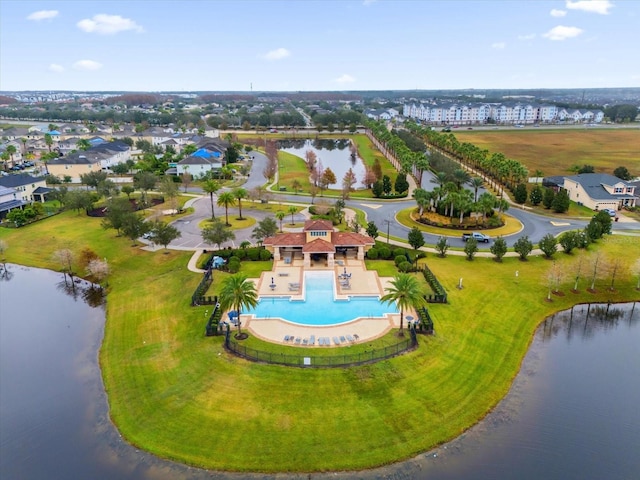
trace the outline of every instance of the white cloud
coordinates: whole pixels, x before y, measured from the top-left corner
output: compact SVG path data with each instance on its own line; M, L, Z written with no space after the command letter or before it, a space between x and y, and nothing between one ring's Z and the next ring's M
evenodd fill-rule
M573 10L580 10L586 12L595 13L605 15L609 14L609 9L613 7L613 3L609 0L579 0L575 1L567 0L566 3L566 8Z
M264 59L272 61L276 60L280 60L290 56L291 55L290 51L284 48L277 48L279 49L272 50L266 53L263 57Z
M56 10L41 10L32 13L26 17L29 20L38 21L45 20L49 20L55 18L60 13Z
M76 24L78 28L88 33L96 33L106 35L115 34L124 31L132 30L141 33L145 30L133 20L128 18L124 18L119 15L98 14L89 19L83 19Z
M60 73L65 71L65 69L62 65L56 64L50 64L48 68L50 72Z
M101 69L103 65L101 63L91 60L79 60L73 64L73 68L77 70L86 71L95 71Z
M356 81L356 79L352 76L348 74L344 74L334 80L335 82L343 84L348 83L352 83Z
M550 15L553 17L562 17L566 16L567 12L565 10L553 9L550 11Z
M536 36L536 34L528 34L524 35L520 35L516 38L521 41L531 40L535 38Z
M504 42L496 42L492 44L491 47L495 49L503 49L506 47L506 43Z
M572 27L564 26L560 25L553 28L543 35L543 37L556 41L576 37L584 32L583 30L577 27Z

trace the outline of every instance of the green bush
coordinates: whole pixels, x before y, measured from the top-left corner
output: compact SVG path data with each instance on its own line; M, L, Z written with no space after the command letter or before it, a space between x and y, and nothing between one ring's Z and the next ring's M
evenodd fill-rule
M488 223L489 227L499 227L503 224L499 216L492 216L488 218Z
M240 261L235 262L231 262L231 260L228 264L228 269L229 273L233 274L237 273L240 269L241 263L240 265ZM233 258L238 258L236 257L235 257Z
M393 251L393 257L404 256L406 255L406 250L403 248L394 248Z
M270 260L271 258L271 252L265 249L261 249L260 252L259 256L260 260L265 261Z
M252 261L255 261L259 260L260 256L260 250L257 248L250 248L252 249L247 249L247 255L248 259Z
M407 261L406 262L406 257L403 262L401 262L398 266L398 268L401 272L406 273L412 270L413 268L413 264Z
M247 256L247 251L243 249L237 249L239 250L234 250L234 256L238 257L240 260L244 260Z
M387 247L381 247L379 251L379 256L381 259L388 260L390 257L391 259L391 250Z
M407 259L405 255L399 255L395 257L394 262L396 266L398 266L402 263L407 262Z
M379 256L379 254L378 250L374 247L367 252L367 258L371 259L372 260L377 260Z

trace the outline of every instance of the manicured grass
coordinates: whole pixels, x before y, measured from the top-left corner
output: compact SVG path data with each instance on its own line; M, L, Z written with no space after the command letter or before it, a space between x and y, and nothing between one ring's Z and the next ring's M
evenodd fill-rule
M575 165L581 166L587 164L595 167L596 172L612 174L614 169L620 166L625 166L636 175L640 173L634 162L640 149L640 132L636 129L626 129L592 128L590 129L567 129L557 130L529 129L502 131L459 131L454 134L460 142L469 142L493 152L501 152L507 157L523 163L529 170L531 177L536 170L541 170L545 176L562 175L571 175L570 168Z
M237 230L241 229L248 228L256 224L256 219L246 215L246 214L243 208L243 217L241 221L237 216L230 214L228 218L229 220L229 228L232 230ZM204 219L198 223L199 228L203 229L208 226L212 223L212 219ZM225 222L225 215L223 214L216 219Z
M545 316L579 302L639 300L640 296L628 271L617 270L616 291L607 291L611 277L603 276L596 282L597 293L587 293L587 280L582 280L577 294L571 293L572 279L562 280L560 289L566 294L546 302L546 277L554 262L535 257L524 263L508 257L502 264L482 257L470 262L460 257L427 257L427 263L449 293L450 304L429 306L437 329L434 337L421 337L419 350L377 364L344 369L301 369L250 363L225 353L221 338L203 336L205 307L189 308L190 297L201 276L185 269L191 252L150 253L131 247L131 242L101 228L99 220L72 213L65 213L17 230L0 229L0 237L8 243L7 261L56 269L51 253L58 248L70 248L76 252L88 245L112 266L105 333L100 359L112 418L122 433L132 444L169 459L213 469L244 471L296 471L301 472L362 469L410 457L462 433L490 410L507 392L537 325ZM555 255L557 267L568 277L573 277L578 258L600 252L603 267L617 258L630 263L640 257L640 245L635 237L610 236L588 252ZM464 289L456 289L460 277L464 277Z

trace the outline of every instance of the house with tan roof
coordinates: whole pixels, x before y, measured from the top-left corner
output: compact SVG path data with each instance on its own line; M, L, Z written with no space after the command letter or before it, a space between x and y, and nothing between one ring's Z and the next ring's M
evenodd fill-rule
M324 262L330 268L335 266L336 254L348 255L353 253L357 259L364 260L365 254L375 243L374 239L368 236L352 232L339 232L335 231L331 222L327 220L307 220L302 232L295 232L278 234L272 237L267 237L262 244L270 251L276 261L284 258L286 262L298 258L303 258L303 266L309 267L315 262Z

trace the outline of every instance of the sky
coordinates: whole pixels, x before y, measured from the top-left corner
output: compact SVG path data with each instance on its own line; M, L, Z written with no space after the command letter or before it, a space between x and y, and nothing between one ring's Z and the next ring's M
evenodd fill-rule
M587 88L640 87L640 0L502 0L498 1L464 0L303 0L167 1L163 0L81 1L0 0L0 91L32 90L131 91L312 91L446 89Z

